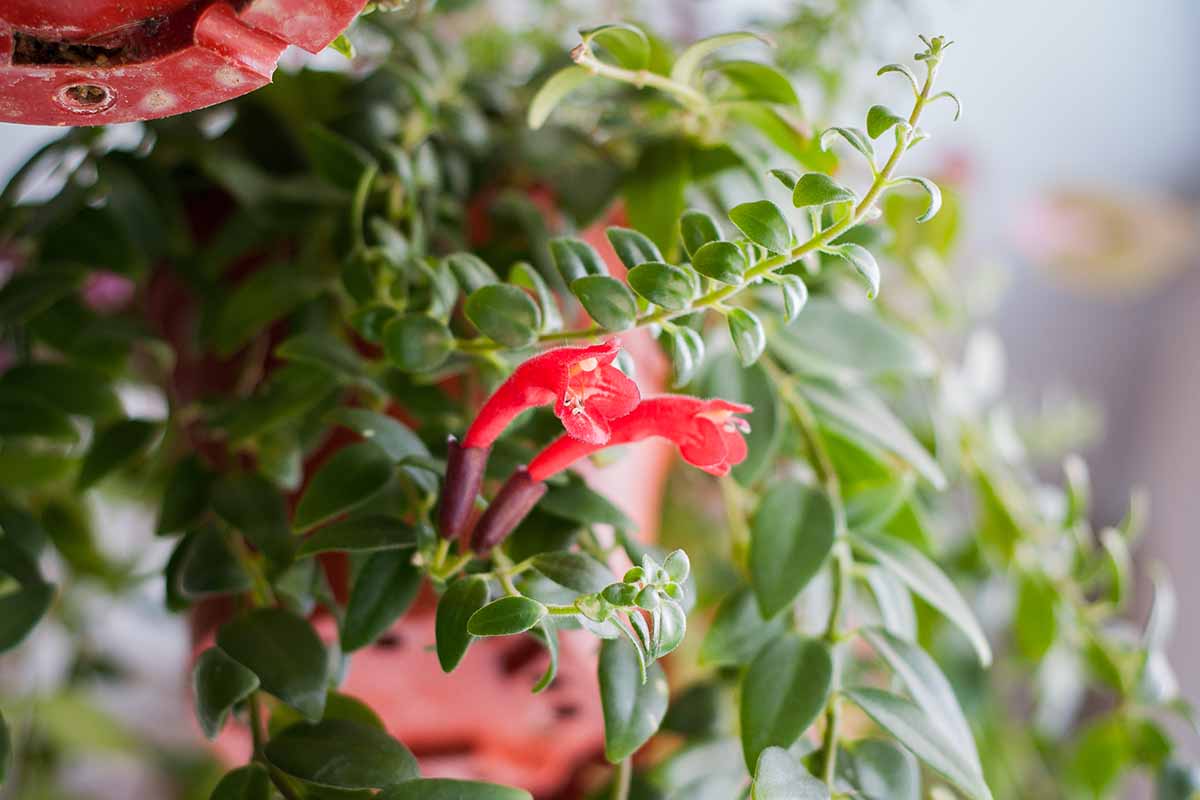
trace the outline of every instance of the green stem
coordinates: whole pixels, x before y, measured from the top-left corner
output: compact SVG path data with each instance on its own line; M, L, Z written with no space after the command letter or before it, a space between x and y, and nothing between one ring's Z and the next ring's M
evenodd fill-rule
M595 75L630 84L639 88L652 87L671 95L691 110L704 112L710 104L706 96L691 86L673 80L668 77L645 69L637 70L629 70L598 60L586 44L579 44L570 54L575 63Z
M720 286L701 296L683 310L659 308L638 315L632 329L658 324L699 311L718 307L754 283L810 253L820 250L847 230L863 221L870 213L879 197L888 187L900 159L911 143L917 123L927 104L937 71L937 63L928 62L929 66L927 76L908 120L908 129L898 137L896 145L886 163L875 175L871 184L859 203L843 218L829 227L815 232L810 238L786 252L764 258L747 269L742 284ZM639 85L634 78L641 74L599 62L584 48L583 55L576 56L577 62L592 69L593 62L597 66L596 73ZM605 335L607 331L596 324L583 329L544 333L537 338L542 343L590 339ZM458 350L465 353L481 354L503 349L503 345L482 337L456 341ZM646 79L645 85L653 85L668 91L693 90L668 79L655 75L659 80Z
M632 781L632 764L630 758L626 758L616 765L614 772L614 781L611 796L611 800L628 800Z

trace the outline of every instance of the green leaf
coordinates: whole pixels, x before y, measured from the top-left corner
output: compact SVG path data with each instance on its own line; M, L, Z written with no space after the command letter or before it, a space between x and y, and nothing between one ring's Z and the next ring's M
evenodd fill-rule
M566 283L570 284L579 279L588 276L608 276L608 269L603 259L590 244L579 239L567 237L560 237L549 241L551 255L559 272Z
M1174 761L1170 761L1163 766L1156 778L1156 789L1155 800L1194 800L1200 792L1200 765L1189 765Z
M388 630L407 610L415 598L421 582L422 572L413 562L413 554L407 549L379 551L369 556L358 573L352 587L340 633L340 640L342 651L348 653L371 644Z
M296 554L297 558L304 558L331 551L350 552L372 552L412 547L416 545L417 535L413 527L400 518L379 514L347 518L318 529L301 543Z
M0 439L34 438L39 437L71 443L77 442L79 435L78 431L66 413L27 396L13 395L0 397Z
M1017 607L1013 618L1016 644L1022 655L1034 662L1040 661L1049 651L1057 636L1057 620L1058 592L1052 583L1043 575L1036 573L1027 573L1020 576L1017 595Z
M229 546L225 533L213 525L207 525L196 532L183 558L179 573L179 588L183 596L193 599L209 596L236 594L249 590L254 582Z
M973 800L991 800L992 796L977 767L964 759L956 748L915 704L905 698L874 688L843 689L843 694L933 770L953 784Z
M542 642L547 647L548 657L547 669L531 689L532 693L537 694L542 692L551 686L557 676L559 659L559 646L557 626L550 617L543 617L538 626L530 630L531 635Z
M762 354L766 345L766 338L765 331L760 320L753 312L738 307L732 309L727 315L727 320L730 336L738 356L739 360L743 367L748 367L754 364Z
M664 258L657 245L642 233L628 228L616 227L607 227L606 235L614 250L625 267L630 270L642 264L649 262L663 262Z
M115 423L99 432L85 455L76 483L76 488L81 491L89 488L114 471L132 462L148 451L159 435L160 429L158 424L149 420L127 419Z
M530 103L526 122L530 128L536 130L542 126L554 110L566 96L586 82L593 75L585 69L577 65L571 65L558 71L542 85Z
M780 287L784 301L784 314L785 324L792 324L807 305L809 294L807 286L798 275L783 274L776 277L775 283Z
M406 781L389 788L377 796L376 800L532 800L532 795L523 790L494 784L441 778L431 778Z
M355 56L355 49L353 44L345 33L338 35L338 36L327 46L348 59L353 59Z
M525 347L536 341L541 324L540 308L524 290L510 284L492 284L478 289L468 297L464 309L467 317L484 335L505 346L515 348Z
M851 531L855 548L866 554L903 581L912 591L942 613L968 637L981 664L986 667L991 663L992 655L987 639L973 613L954 585L938 566L910 544L896 538Z
M301 713L309 720L320 720L326 701L325 685L327 670L327 656L325 647L308 621L289 611L277 608L260 608L237 617L223 625L217 632L216 643L224 652L258 676L262 689L278 698Z
M743 282L743 274L747 266L745 253L736 244L724 241L711 241L700 246L692 255L693 266L698 273L726 284L739 285Z
M914 92L920 92L920 85L916 76L911 69L907 65L896 63L892 63L881 67L877 72L877 76L882 76L889 73L897 73L906 77L913 88Z
M275 354L285 360L308 364L324 369L346 381L356 381L369 384L370 376L360 356L347 342L340 338L322 333L306 333L290 337L276 348Z
M652 612L653 624L651 647L651 657L656 658L662 658L675 650L681 643L686 634L686 613L680 604L670 599L666 599L659 602Z
M634 295L624 283L608 275L590 275L573 280L570 285L570 289L580 302L590 317L606 330L615 331L626 330L634 325L637 314L637 305Z
M663 308L674 311L686 309L691 302L693 291L693 282L687 271L679 267L659 262L647 262L639 265L629 270L627 277L628 284L638 295Z
M220 733L232 708L238 703L250 696L260 685L258 677L251 671L215 647L210 647L198 657L192 676L192 689L195 711L202 730L208 739L213 740Z
M835 181L829 176L822 173L810 172L801 176L797 181L793 189L792 201L797 208L810 207L821 207L831 204L846 202L853 202L856 198L854 192Z
M697 41L684 50L675 61L670 73L671 79L680 83L691 84L698 74L702 63L709 55L723 48L745 42L756 41L771 45L769 40L758 34L750 32L734 32L709 37Z
M854 311L827 297L818 297L808 302L804 313L785 329L774 333L770 343L773 354L792 370L844 384L858 383L888 376L930 376L938 365L936 355L928 345L907 331L884 320L877 314L866 311Z
M170 534L181 530L194 522L208 508L211 488L216 477L196 455L189 455L180 460L173 470L165 489L158 516L156 531L158 535Z
M952 120L956 122L961 118L962 110L962 104L957 95L949 91L941 91L930 98L930 103L942 98L946 98L952 101L955 106L955 112Z
M343 425L381 448L394 461L401 461L411 457L422 458L429 457L430 453L425 445L408 427L398 420L385 414L361 408L342 407L330 412L325 418L329 421Z
M897 456L910 465L936 488L940 490L946 486L945 476L938 465L921 444L893 414L879 398L863 387L845 388L808 382L800 388L823 423L867 448L880 448Z
M704 351L703 340L698 333L690 328L683 327L669 331L668 348L672 363L672 387L679 387L683 386L690 382L703 359Z
M547 283L534 267L525 262L517 262L510 269L509 280L512 284L530 291L537 299L540 323L540 330L550 332L560 330L563 324L556 298Z
M867 116L867 132L871 139L877 139L885 132L898 125L908 126L907 120L893 112L883 105L872 105L869 110Z
M458 252L445 257L442 262L454 277L463 292L470 294L485 286L498 283L498 277L488 264L476 255L466 252Z
M471 635L480 637L512 635L526 631L538 624L547 613L546 607L531 598L520 596L505 596L479 609L468 619L467 630Z
M729 211L729 218L734 224L750 241L763 247L772 253L781 254L786 253L791 249L792 233L790 226L782 212L773 202L763 200L739 204Z
M695 262L697 252L707 244L720 241L723 237L715 220L705 212L693 209L684 212L680 220L680 229L684 247L690 258Z
M382 448L371 442L360 442L340 449L322 465L312 477L297 505L292 521L298 531L303 532L365 502L383 488L391 478L393 467L390 457Z
M918 765L911 753L893 742L877 739L863 739L844 749L838 763L839 773L861 792L863 800L921 800L921 779Z
M121 404L106 374L89 367L65 363L37 363L15 365L0 376L0 390L10 396L23 395L68 414L86 416L102 422L121 415ZM63 391L63 387L70 387L70 391Z
M765 749L772 746L789 748L815 720L826 704L832 683L832 659L828 647L821 641L788 633L760 651L743 676L741 683L740 720L743 754L748 769L752 769Z
M589 594L599 592L613 582L614 578L608 568L592 557L581 553L566 551L551 551L534 556L533 567L556 584L580 593Z
M824 251L848 261L866 282L868 287L868 298L873 299L878 293L880 282L880 274L878 265L873 255L866 248L854 243L828 246Z
M690 147L686 140L672 138L655 141L643 148L638 161L625 180L622 193L630 224L651 239L665 256L673 259L677 235L678 221L685 207L685 189L689 179Z
M7 532L0 540L0 575L6 575L16 581L20 587L15 591L8 590L0 594L0 654L19 645L51 607L55 594L55 586L44 582L34 558L19 545Z
M598 672L605 729L605 755L610 763L618 763L636 752L659 728L667 710L669 689L665 675L660 665L652 662L646 670L644 679L638 653L630 642L623 639L607 639L601 646Z
M757 62L741 60L722 61L713 67L712 71L721 73L740 90L744 99L754 100L791 106L799 106L799 100L790 81L783 73L771 66Z
M929 194L929 203L925 211L915 220L919 223L923 223L932 219L941 208L942 198L940 189L935 182L927 178L918 176L903 176L890 181L893 185L905 182L915 183L923 188Z
M629 530L635 527L633 521L606 497L592 489L579 480L564 486L556 486L551 488L538 504L539 509L563 518L584 524L607 524L619 528Z
M823 150L828 150L833 140L839 136L865 157L870 164L874 164L874 150L870 139L865 132L860 129L851 127L831 127L822 133L820 139L820 145Z
M763 750L757 762L751 796L751 800L830 800L830 789L821 781L812 776L789 751L781 747L769 747Z
M1104 553L1104 561L1108 576L1108 597L1115 607L1121 608L1129 598L1132 578L1132 558L1125 538L1115 528L1106 528L1100 532L1100 540Z
M368 169L375 170L378 166L373 157L358 144L316 123L311 123L300 128L301 139L316 173L323 179L333 185L348 192L354 191L363 175Z
M426 372L435 369L443 363L454 349L454 337L444 324L430 316L409 314L394 319L385 326L383 333L383 347L388 360L402 370L410 372Z
M214 511L229 524L244 534L248 540L278 565L286 565L292 561L294 542L287 518L287 513L283 497L266 479L256 473L233 473L221 477L214 486L212 492L212 503Z
M958 754L978 772L982 772L973 734L949 681L931 657L917 645L877 628L865 628L862 634L904 685L915 702Z
M751 533L749 564L753 588L763 617L770 618L789 606L822 567L832 548L835 532L833 509L827 496L822 492L793 480L780 480L768 489L755 516Z
M276 320L288 314L320 291L321 287L312 277L297 273L296 265L290 262L273 264L255 271L230 291L226 290L220 298L209 333L209 338L217 355L226 358L233 355Z
M786 628L786 621L781 615L766 621L763 617L753 591L748 587L743 587L728 595L720 604L700 648L699 663L705 666L739 666L750 661L766 644L782 635Z
M623 23L605 25L579 32L585 44L598 44L611 55L616 64L625 69L637 71L646 68L650 53L650 45L645 33L635 26Z
M468 632L468 622L473 615L487 604L489 593L486 579L475 576L464 576L450 584L438 602L435 625L437 654L442 670L447 673L453 671L461 661L474 637Z
M252 763L228 772L217 785L209 800L272 800L272 787L269 774L265 767L257 763Z
M267 760L282 772L308 783L319 786L344 789L370 789L391 786L419 775L417 760L403 744L378 728L349 720L328 719L312 725L303 722L290 726L268 742L263 751Z

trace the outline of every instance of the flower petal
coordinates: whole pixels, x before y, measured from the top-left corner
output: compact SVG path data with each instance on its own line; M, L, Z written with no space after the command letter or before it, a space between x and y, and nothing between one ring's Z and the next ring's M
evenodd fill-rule
M571 408L559 417L567 434L573 438L589 444L602 445L608 442L610 435L610 426L604 417L590 413L586 408Z
M693 417L690 426L677 441L682 456L688 463L701 468L711 467L726 462L726 446L719 430L711 421L700 417Z
M602 365L592 372L586 374L586 384L584 392L584 406L588 411L612 420L624 416L634 409L640 401L640 391L636 383L618 369L608 365Z

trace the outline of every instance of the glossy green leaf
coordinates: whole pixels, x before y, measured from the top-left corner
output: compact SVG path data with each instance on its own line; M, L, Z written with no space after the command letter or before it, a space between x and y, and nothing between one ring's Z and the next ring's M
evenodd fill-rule
M863 800L921 800L921 778L918 764L911 753L893 742L880 739L864 739L843 750L838 765L839 776L850 782L862 795Z
M539 272L531 265L525 262L516 262L510 270L509 280L513 285L521 287L531 292L537 300L540 323L540 330L550 332L560 330L563 325L562 319L557 300L549 286Z
M728 595L720 604L700 648L699 660L702 665L721 666L737 666L749 662L766 644L782 635L786 628L785 620L781 615L766 621L763 617L753 591L748 587L743 587Z
M916 644L906 641L878 628L865 628L862 634L903 684L914 702L920 707L934 726L938 728L947 742L970 764L978 771L982 770L972 731L949 681L933 659Z
M363 360L350 344L338 337L321 333L307 333L290 337L278 346L275 351L276 355L285 360L308 364L324 369L344 380L368 383L370 376Z
M646 34L635 26L623 23L604 25L580 32L582 40L588 44L598 44L609 54L617 65L628 70L640 70L646 67L650 54L650 46Z
M226 534L214 525L206 525L195 533L180 566L178 580L180 592L187 598L194 599L210 596L237 594L249 590L254 582L231 548Z
M718 63L712 67L712 71L720 73L740 90L740 95L746 99L791 106L799 106L799 100L789 79L776 68L757 62L741 60L731 60Z
M906 77L915 92L920 92L920 85L916 77L911 68L906 65L897 63L892 63L881 67L877 72L878 77L890 73L897 73Z
M854 192L823 173L811 172L803 175L797 180L793 189L792 200L794 205L799 208L808 207L821 207L831 204L846 202L852 202L856 200Z
M456 282L464 293L469 294L476 292L481 288L499 282L498 277L489 265L476 255L466 252L458 252L445 257L442 262L454 277Z
M606 236L622 263L627 269L631 270L640 265L650 262L663 262L664 258L657 245L642 233L628 228L616 227L607 227Z
M383 333L383 347L389 361L402 370L410 372L426 372L437 368L446 360L454 349L454 337L444 324L430 316L409 314L394 319L385 326Z
M784 302L784 315L785 323L790 324L794 322L807 305L809 296L808 287L800 277L796 275L785 274L777 277L775 282L780 288Z
M985 666L991 664L992 654L985 635L969 606L949 579L936 564L907 542L891 537L851 531L855 548L870 557L899 578L916 594L942 613L967 636L975 650L980 663Z
M118 422L98 432L83 460L75 486L80 491L89 488L114 471L134 461L150 449L159 436L160 428L158 424L149 420L127 419Z
M872 105L868 111L867 118L867 132L871 139L877 139L885 132L898 125L908 126L907 120L896 114L886 107L881 105Z
M644 147L635 166L625 179L622 189L622 195L630 224L653 241L667 259L673 260L678 234L678 221L685 208L685 192L689 179L691 144L682 138L669 138L654 141Z
M362 408L343 407L334 410L327 415L326 419L345 426L381 448L394 461L400 461L412 457L426 457L430 455L427 447L406 425L395 418L381 413Z
M226 774L216 786L209 800L271 800L273 791L269 774L265 767L257 763L252 763L233 770Z
M249 541L277 564L284 565L292 561L294 542L287 519L287 512L283 497L266 479L256 473L232 473L219 478L212 488L212 505L216 513L229 524L244 534Z
M743 282L743 274L747 266L746 257L741 248L731 242L721 241L711 241L699 247L693 254L693 266L698 273L726 284L739 285Z
M64 363L16 364L0 376L0 390L11 396L24 395L68 414L85 416L102 421L121 415L121 405L108 377L104 373L86 366ZM70 387L70 391L63 391L63 387Z
M532 795L523 790L494 784L442 778L430 778L406 781L389 788L378 795L376 800L532 800Z
M905 698L874 688L843 689L844 696L856 705L931 768L974 800L991 800L992 796L977 766L964 759L956 748L915 704Z
M829 246L825 251L848 261L868 285L867 297L873 299L878 293L880 282L880 271L877 263L870 251L860 245L852 243Z
M602 258L590 244L579 239L567 237L560 237L550 241L549 245L551 254L556 266L564 281L570 284L579 279L588 276L608 276L608 269Z
M527 118L527 124L532 129L538 129L544 124L554 110L567 95L588 81L593 76L585 69L575 64L562 69L549 78L540 88L530 103Z
M272 264L253 272L233 289L222 294L208 336L218 356L231 357L272 323L291 312L322 290L320 284L311 277L297 273L295 264L289 262Z
M684 212L680 220L680 230L685 250L694 262L698 251L707 244L719 241L723 238L720 230L715 220L705 212L693 209Z
M756 41L771 45L770 41L756 33L742 31L717 35L698 40L683 51L674 62L670 74L672 80L685 84L691 83L698 74L702 63L710 55L723 48L751 41Z
M326 649L308 621L289 611L277 608L260 608L237 617L223 625L217 632L216 643L228 655L258 676L263 690L275 696L304 715L309 720L320 720L324 709L327 667Z
M542 692L551 686L557 676L559 660L559 651L558 628L551 617L544 617L536 627L530 630L531 636L540 641L546 646L548 655L547 667L543 674L531 689L532 693L537 694Z
M270 740L263 750L268 761L283 772L310 784L341 789L375 789L393 785L416 777L420 773L416 759L403 744L378 728L347 720L327 719L315 724L298 723L289 727Z
M361 442L344 447L327 460L312 477L298 503L292 520L297 530L303 532L365 502L384 487L392 476L393 467L390 457L382 448L371 442Z
M670 599L664 599L659 602L652 612L653 627L650 651L653 658L662 658L674 651L682 642L686 634L686 613L680 604Z
M789 748L815 720L825 706L832 684L832 658L827 645L821 641L789 634L779 638L759 652L743 676L741 683L740 720L743 755L748 769L752 769L765 749L772 746Z
M793 480L780 480L770 487L762 499L752 525L749 561L752 584L763 617L770 618L790 605L821 568L832 549L835 532L833 509L828 497L822 492Z
M556 584L580 593L589 594L599 592L614 581L614 577L608 568L592 557L580 552L562 551L551 551L534 556L533 567Z
M540 310L532 298L523 290L510 284L493 284L479 288L468 297L464 309L468 318L484 335L505 346L515 348L525 347L536 341L541 325Z
M690 382L694 376L703 359L704 351L703 340L697 332L689 328L677 328L669 332L669 345L668 350L672 364L672 387L681 387Z
M627 279L630 287L639 295L653 303L668 310L677 311L687 308L691 301L693 292L693 282L687 271L679 267L659 262L647 262L628 270Z
M413 554L408 548L379 551L370 555L357 573L351 589L340 631L340 641L343 652L351 652L371 644L388 630L405 613L416 597L422 577L421 570L413 564Z
M638 653L630 642L624 639L608 639L602 643L599 662L599 681L605 729L605 756L612 763L618 763L636 752L659 728L667 710L669 690L665 674L657 663L652 663L647 667L644 680Z
M729 210L729 218L734 224L750 241L763 247L772 253L783 254L791 249L792 233L790 226L782 212L773 202L763 200L739 204Z
M941 191L937 184L928 178L917 176L906 176L897 178L892 181L893 185L906 182L917 184L929 194L929 203L926 209L917 219L917 223L923 223L932 219L940 210L942 203Z
M210 647L200 655L193 670L192 679L193 704L202 730L208 739L215 739L222 729L233 706L245 699L259 687L259 679L254 673L215 647Z
M754 364L762 354L766 345L766 336L764 327L758 317L751 311L739 307L731 310L727 315L727 320L730 336L739 360L743 367L748 367Z
M189 455L180 460L173 470L166 486L158 515L156 533L162 535L177 532L194 522L207 509L215 476L196 455Z
M547 613L546 607L531 598L520 596L507 596L494 601L475 612L468 621L467 630L471 635L480 637L512 635L526 631L538 624Z
M772 746L763 750L757 762L751 794L751 800L830 800L830 789L821 781L812 776L787 749Z
M874 164L874 150L870 139L865 132L860 129L852 127L831 127L823 132L820 138L821 149L828 150L832 142L839 137L843 139L866 158L870 164Z
M296 558L303 558L326 552L370 552L406 548L416 546L417 535L413 527L400 518L379 514L353 517L324 526L305 538L297 550Z
M573 280L570 285L570 289L580 302L590 317L606 330L615 331L625 330L633 326L637 316L637 306L635 296L624 283L608 275L590 275Z
M454 670L461 661L474 637L468 632L468 622L473 615L487 604L489 597L487 580L474 576L464 576L450 584L438 602L435 625L437 654L442 671L449 673Z

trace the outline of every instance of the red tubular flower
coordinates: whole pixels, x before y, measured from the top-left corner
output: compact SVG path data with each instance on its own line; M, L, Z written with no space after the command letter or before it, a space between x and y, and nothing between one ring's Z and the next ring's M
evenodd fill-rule
M611 421L622 417L638 406L640 395L637 384L611 365L620 350L619 340L612 339L597 346L555 348L535 356L522 363L485 403L460 444L451 439L439 519L443 536L454 537L464 533L474 501L481 485L488 452L492 444L516 417L529 408L553 403L556 415L562 421L568 437L599 447L608 441Z
M559 437L532 460L527 469L521 469L511 477L480 519L474 530L471 543L474 550L480 553L493 547L510 533L545 491L543 481L603 447L629 443L652 437L668 438L677 445L684 460L714 475L725 475L746 457L748 449L742 435L749 431L749 423L737 415L752 412L751 406L719 399L704 400L688 396L665 395L645 399L632 412L612 422L610 436L606 444L590 444L568 436Z

